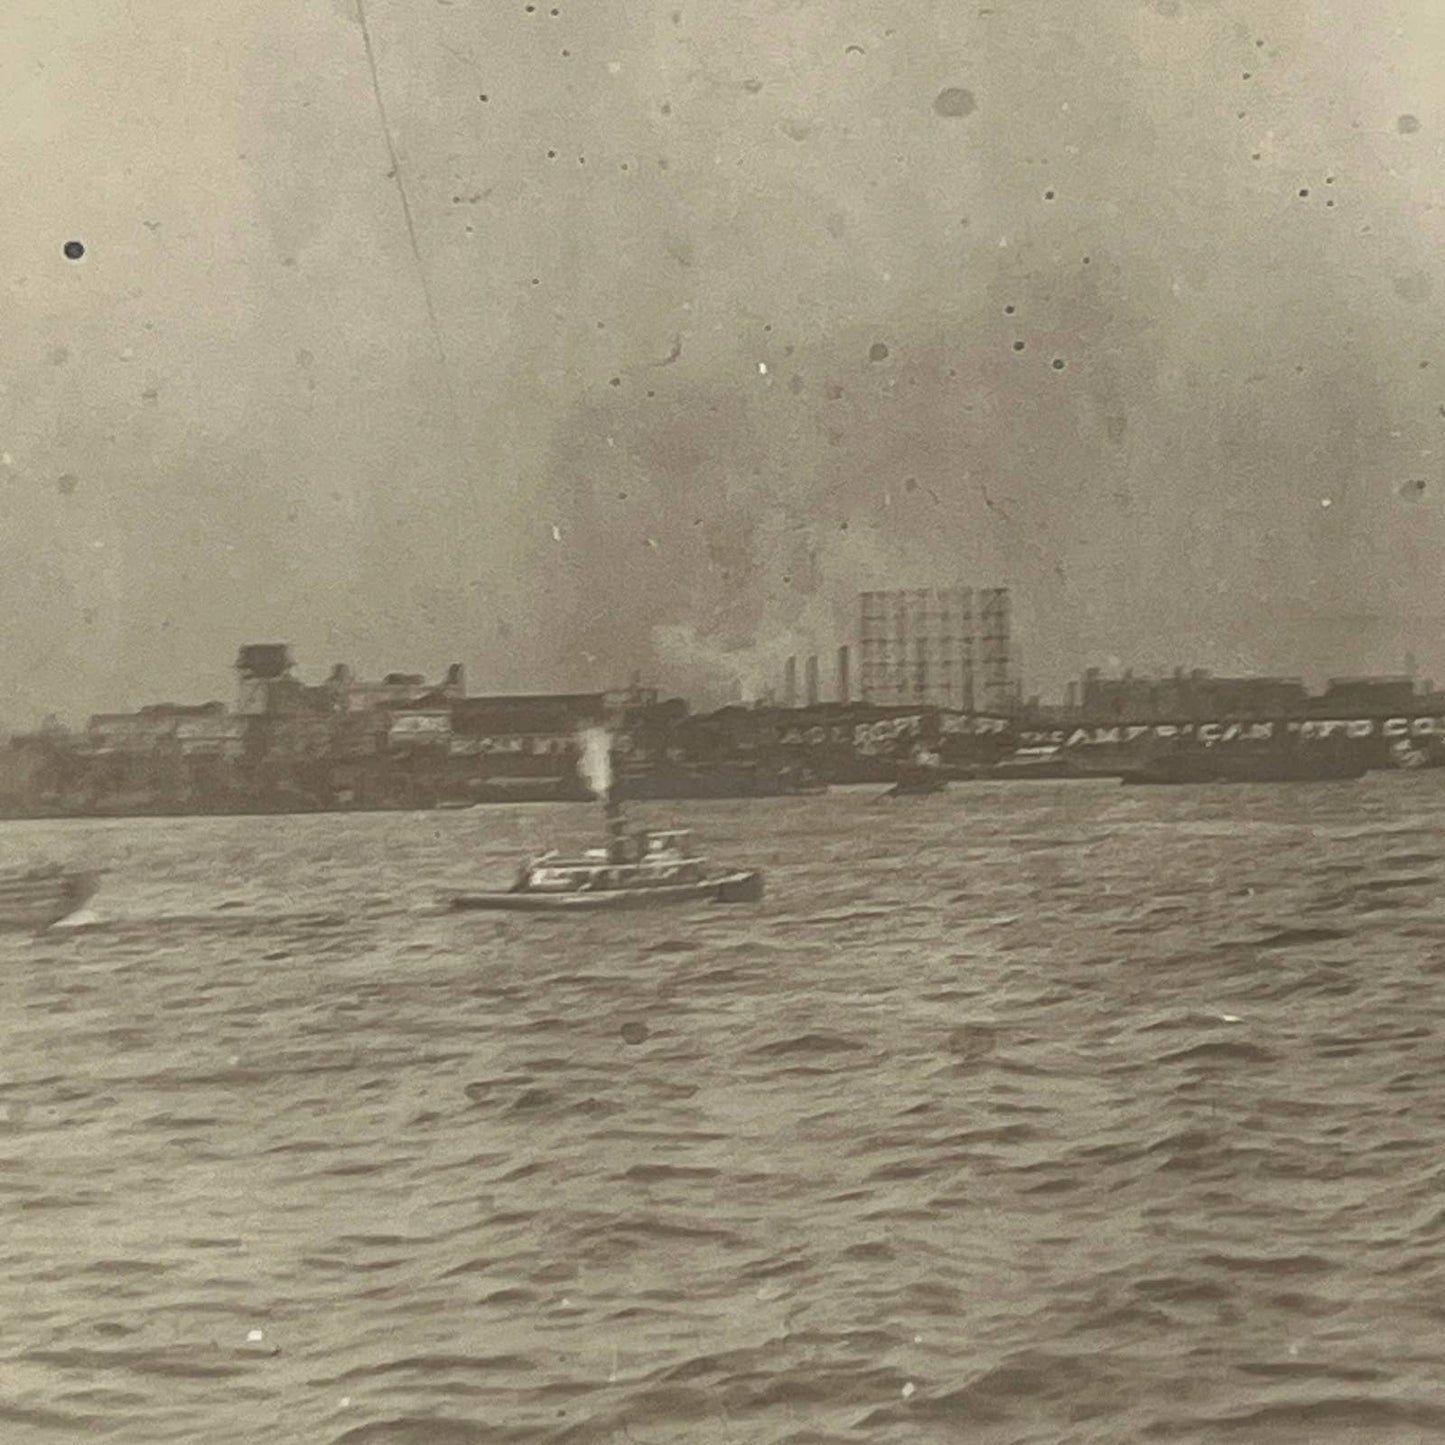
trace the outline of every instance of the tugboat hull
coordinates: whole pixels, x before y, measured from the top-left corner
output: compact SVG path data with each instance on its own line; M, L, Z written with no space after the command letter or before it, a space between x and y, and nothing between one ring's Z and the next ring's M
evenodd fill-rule
M901 779L881 796L888 798L915 796L930 796L946 791L949 785L949 779L931 776L923 779Z
M693 883L612 889L574 890L551 892L536 890L452 894L447 905L454 910L482 910L549 913L564 913L615 910L694 902L739 903L759 901L763 895L763 878L759 871L745 871Z

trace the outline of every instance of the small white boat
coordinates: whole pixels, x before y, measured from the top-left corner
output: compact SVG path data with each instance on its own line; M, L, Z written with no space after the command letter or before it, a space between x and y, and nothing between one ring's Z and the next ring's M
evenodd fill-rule
M28 869L0 869L0 930L43 930L79 911L94 894L99 885L99 873L66 870L57 864Z

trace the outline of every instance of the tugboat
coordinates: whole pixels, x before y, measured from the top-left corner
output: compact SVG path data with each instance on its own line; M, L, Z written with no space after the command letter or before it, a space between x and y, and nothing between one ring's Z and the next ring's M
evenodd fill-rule
M948 787L949 779L942 769L940 755L918 746L907 760L898 763L895 785L881 796L888 798L930 795L944 791Z
M0 869L0 929L41 931L79 911L94 894L99 884L98 873L67 871L54 863L30 869Z
M619 800L609 792L605 805L607 839L604 847L587 849L571 858L552 850L525 862L511 888L505 891L452 894L448 904L452 909L563 912L630 908L689 902L745 903L761 900L764 880L757 869L710 874L705 859L691 851L689 830L627 830Z
M763 892L762 874L755 869L711 874L704 859L690 851L688 830L627 830L612 768L611 739L603 727L591 727L581 733L578 769L591 794L605 805L606 844L570 858L553 850L524 862L510 890L454 894L448 899L450 908L542 912L589 911L705 901L729 903L759 901Z

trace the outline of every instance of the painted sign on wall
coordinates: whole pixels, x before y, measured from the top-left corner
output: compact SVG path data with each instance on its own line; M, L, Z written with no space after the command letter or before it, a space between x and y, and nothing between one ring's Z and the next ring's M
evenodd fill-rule
M472 737L452 737L449 750L453 756L476 756L506 754L517 755L563 755L576 747L574 741L569 735L551 735L504 734L499 735Z
M1079 747L1134 744L1142 740L1193 741L1210 745L1243 742L1262 742L1287 736L1309 741L1337 738L1362 741L1379 736L1390 740L1445 736L1445 717L1429 716L1401 717L1383 719L1359 718L1295 719L1246 722L1217 722L1093 725L1059 729L1024 731L1020 737L1020 746L1050 746Z

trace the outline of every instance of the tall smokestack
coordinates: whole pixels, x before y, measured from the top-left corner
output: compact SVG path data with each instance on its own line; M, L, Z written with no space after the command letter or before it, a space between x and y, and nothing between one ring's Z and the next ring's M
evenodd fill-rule
M783 705L788 708L794 708L797 704L797 658L789 656L785 662L783 693Z
M606 843L608 860L613 863L622 863L627 861L626 826L620 800L615 787L609 787L604 802L604 814L606 826Z
M819 702L819 673L818 656L811 655L806 659L805 670L805 692L806 704L810 707L816 706Z
M851 700L850 691L850 654L848 645L838 647L837 660L837 702L847 705Z

